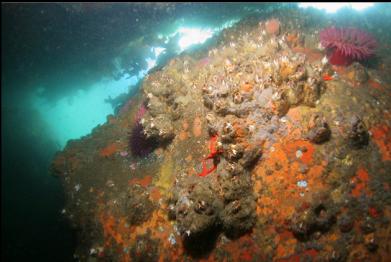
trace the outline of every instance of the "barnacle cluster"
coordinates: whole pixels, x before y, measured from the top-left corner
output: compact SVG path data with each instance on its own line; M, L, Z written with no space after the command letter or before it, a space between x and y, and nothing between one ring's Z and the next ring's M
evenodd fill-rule
M268 137L266 134L274 132L279 118L285 115L290 107L300 105L315 106L325 87L322 75L327 66L321 62L313 64L308 62L304 54L294 53L286 43L285 36L265 35L262 28L257 27L249 34L240 35L236 41L222 42L221 46L209 52L208 57L211 62L200 70L194 81L195 89L202 100L204 117L209 135L218 137L217 148L221 158L215 173L202 178L184 179L179 177L180 182L176 184L170 203L172 218L176 219L181 233L187 240L192 239L196 241L212 230L221 229L228 237L237 237L250 230L255 224L256 198L252 191L251 170L261 155L263 144ZM171 91L160 90L171 87L155 86L156 90L147 88L143 91L150 97L150 101L157 100L158 93L165 94L158 101L166 101ZM169 105L156 103L160 108L159 112L170 111ZM319 134L321 140L328 134Z
M142 125L147 138L154 138L162 142L169 142L175 137L174 122L180 118L183 112L184 100L187 93L186 89L178 78L177 74L173 73L157 72L149 78L163 79L166 81L156 81L151 79L143 85L143 90L146 103L147 111L143 118L139 121Z

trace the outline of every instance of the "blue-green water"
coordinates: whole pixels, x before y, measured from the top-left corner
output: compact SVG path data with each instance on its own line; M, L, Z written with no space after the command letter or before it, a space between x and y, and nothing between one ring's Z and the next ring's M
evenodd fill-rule
M138 90L138 84L150 68L163 65L171 58L185 51L210 42L225 28L231 26L244 17L251 15L266 16L289 9L300 8L295 4L133 4L98 4L77 3L73 4L2 4L2 201L2 258L6 261L71 261L75 244L74 233L61 213L64 203L62 189L58 180L49 175L50 162L55 152L63 148L69 139L76 139L89 134L94 127L105 122L108 115L117 113L122 104ZM364 24L366 18L363 13L347 10L355 13L358 20ZM336 13L329 19L348 19ZM384 6L374 7L385 11Z

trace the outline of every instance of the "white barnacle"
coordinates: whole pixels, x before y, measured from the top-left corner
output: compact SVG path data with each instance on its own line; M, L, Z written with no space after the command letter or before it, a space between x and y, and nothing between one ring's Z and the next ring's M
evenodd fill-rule
M313 85L315 83L315 79L313 77L309 77L307 80L307 82L309 85Z
M253 125L249 125L248 128L249 132L254 132L255 130L255 126Z
M218 147L222 147L223 144L219 141L218 141L216 146Z
M206 115L206 119L208 123L210 123L214 121L215 119L213 114L209 113Z
M223 131L224 133L228 133L232 131L233 127L231 123L229 122L225 122L227 123L224 123Z
M321 43L318 44L318 48L321 52L322 51L325 49Z
M324 56L322 60L321 61L322 65L324 65L328 63L328 59L327 56Z
M276 100L280 99L280 93L279 92L275 92L272 96L272 100L274 101L278 101Z
M288 57L286 56L282 56L281 59L281 61L285 63L289 62Z
M296 154L296 158L301 158L303 154L301 150L297 150L295 156Z
M280 122L284 123L287 122L287 118L284 116L280 118Z
M169 241L171 245L175 245L176 243L176 239L174 234L172 233L171 233L168 239L168 241Z
M81 187L81 185L80 184L76 184L74 188L77 193L80 189Z
M111 187L115 186L114 182L112 180L108 180L106 183L106 186Z
M237 154L237 150L233 149L232 148L232 152L235 157Z

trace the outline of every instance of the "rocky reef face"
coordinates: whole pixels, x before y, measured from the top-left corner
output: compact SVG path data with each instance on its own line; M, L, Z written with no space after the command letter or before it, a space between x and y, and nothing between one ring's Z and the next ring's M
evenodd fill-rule
M164 68L147 76L142 85L142 94L134 99L134 107L119 116L109 118L107 123L82 140L70 142L64 151L57 155L53 163L53 172L62 179L69 200L63 212L81 231L81 244L76 253L79 258L107 261L151 260L191 261L203 258L219 261L227 259L254 261L293 261L302 257L323 261L364 261L388 258L391 209L390 175L391 171L391 142L390 85L382 84L391 79L380 70L356 63L347 68L332 67L318 49L312 33L299 30L293 13L283 18L266 21L251 18L223 31L216 45L208 50L183 55L170 61ZM129 150L129 145L135 149L145 138L149 150ZM136 112L143 104L147 110L141 116Z

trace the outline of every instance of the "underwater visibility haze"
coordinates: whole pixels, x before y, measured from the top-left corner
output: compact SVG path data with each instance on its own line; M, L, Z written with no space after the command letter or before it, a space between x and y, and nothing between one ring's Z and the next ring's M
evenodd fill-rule
M1 192L2 260L11 261L391 261L391 52L391 3L142 3L2 3L2 76L1 80L2 124L2 179Z

